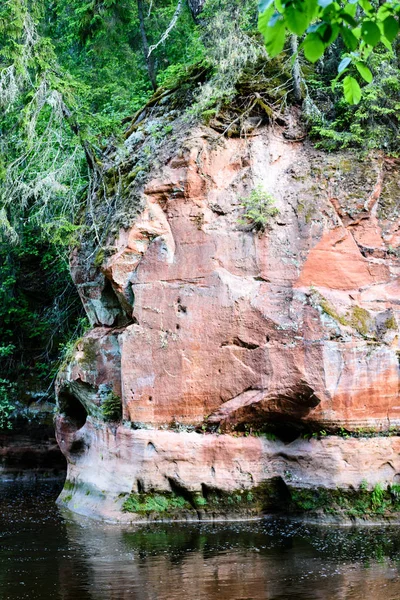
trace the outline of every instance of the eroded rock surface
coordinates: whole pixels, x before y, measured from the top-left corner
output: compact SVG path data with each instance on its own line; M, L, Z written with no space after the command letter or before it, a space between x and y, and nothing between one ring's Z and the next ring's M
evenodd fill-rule
M400 428L399 368L400 266L400 171L396 162L376 153L362 159L350 153L329 156L301 143L291 143L266 127L247 139L224 139L208 128L192 129L175 151L170 151L141 191L142 204L138 216L106 242L111 251L91 259L77 250L72 261L73 273L83 302L94 327L78 345L73 359L60 375L58 383L61 413L57 423L60 446L70 461L69 481L89 482L113 497L136 489L138 480L147 481L146 489L165 489L175 476L184 490L206 485L215 461L222 463L215 486L222 489L250 488L273 476L283 477L290 461L299 462L299 486L314 486L316 479L327 487L359 485L354 456L370 468L368 478L390 484L399 473L397 438L342 440L291 443L290 458L276 459L282 454L281 442L265 442L252 436L233 438L232 431L256 432L273 425L283 435L308 429L335 433L341 428L351 431L367 427L370 433ZM278 214L262 234L243 224L243 202L258 186L273 198ZM116 430L101 423L101 405L107 389L121 397L124 423ZM166 455L168 464L183 460L186 468L176 476L163 462ZM115 458L102 463L97 454L110 451ZM150 445L159 449L150 459L143 460ZM192 428L213 433L184 433ZM388 462L382 455L383 449L394 458Z

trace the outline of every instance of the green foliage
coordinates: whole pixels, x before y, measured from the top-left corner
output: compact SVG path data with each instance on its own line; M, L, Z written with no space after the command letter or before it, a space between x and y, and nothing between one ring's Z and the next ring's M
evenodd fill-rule
M381 507L384 500L385 494L384 490L380 484L376 484L373 489L371 495L371 500L372 508L376 510L377 509Z
M247 198L241 198L241 205L244 209L244 212L238 221L240 225L246 225L251 229L258 231L264 231L271 222L271 219L279 213L278 209L274 206L275 200L269 193L265 191L261 185L257 185L251 192Z
M377 49L368 60L368 66L374 80L364 86L362 96L357 106L350 105L343 100L341 83L332 88L331 83L335 62L333 58L327 61L318 77L314 76L308 81L309 93L315 108L308 116L312 135L318 146L330 150L359 147L366 150L381 149L396 155L400 154L399 117L400 95L400 78L399 45L397 41L394 45L394 52L390 52L384 48L381 50Z
M260 59L266 62L267 58L265 51L256 34L257 20L257 5L255 0L207 0L202 15L200 30L201 40L204 46L203 54L212 71L211 76L201 87L196 101L191 109L192 114L200 115L204 114L206 121L210 116L209 111L229 103L234 97L237 92L236 84L243 76L249 65L253 66Z
M287 33L299 36L306 34L302 46L305 56L313 64L322 57L326 48L336 43L339 37L345 49L345 54L339 65L337 79L349 69L357 71L368 84L371 80L371 75L366 62L375 48L381 44L389 50L399 31L398 17L400 13L400 5L394 0L389 0L381 4L378 8L367 0L352 0L340 3L329 0L293 0L284 4L278 0L261 0L260 5L259 30L263 34L267 50L271 56L275 56L283 50ZM343 84L344 97L349 104L359 104L361 97L361 89L356 79L351 75L346 75Z
M51 0L8 0L0 4L0 332L3 350L0 354L0 376L20 381L43 379L43 387L50 389L59 361L65 359L81 332L82 309L78 295L70 280L67 256L82 235L100 240L105 222L97 223L93 215L83 222L86 200L102 173L103 148L112 134L116 136L115 144L121 145L122 119L137 111L149 98L151 91L139 30L136 0L113 1ZM160 83L169 82L201 58L203 49L195 24L186 5L168 39L154 51ZM145 24L150 44L157 43L177 7L173 0L145 1ZM117 406L113 407L109 418L116 418Z
M200 494L199 494L195 496L194 501L195 505L200 508L206 506L207 504L207 500Z
M28 222L22 222L19 227L20 245L11 245L6 241L0 242L0 338L2 342L0 349L0 377L10 378L15 382L20 378L36 380L51 381L57 368L60 346L66 343L76 330L82 315L82 307L69 275L68 264L62 254L60 246L43 237L37 227Z
M290 510L302 512L309 512L322 511L329 514L343 514L349 517L370 518L377 515L381 516L387 514L400 512L400 485L394 484L386 489L379 484L375 485L372 490L368 490L368 483L363 479L358 490L325 489L321 488L312 490L295 488L291 490L291 501Z
M395 501L399 501L400 499L400 484L395 483L390 486L390 492L394 497L397 500Z
M79 82L82 117L92 127L91 139L100 136L102 143L106 142L106 137L117 132L122 118L137 111L148 99L152 92L141 41L136 0L105 1L60 0L56 3L48 3L48 32L53 41L59 61ZM157 67L158 85L164 85L174 79L201 58L203 49L194 23L186 4L178 21L165 42L154 51ZM152 2L144 1L145 27L150 47L158 42L174 14L176 3L170 0L156 0Z
M359 104L361 97L361 89L357 81L352 77L348 75L344 78L343 83L343 88L344 96L346 100L349 104Z
M143 514L172 512L178 510L189 509L193 508L183 497L172 493L139 494L131 493L125 500L122 507L123 512L127 512Z
M0 430L5 429L11 429L11 422L10 418L12 413L15 408L13 402L15 398L15 385L6 379L0 379Z
M122 407L121 398L112 391L109 391L105 397L102 401L101 406L103 417L105 421L114 422L120 421L122 418Z

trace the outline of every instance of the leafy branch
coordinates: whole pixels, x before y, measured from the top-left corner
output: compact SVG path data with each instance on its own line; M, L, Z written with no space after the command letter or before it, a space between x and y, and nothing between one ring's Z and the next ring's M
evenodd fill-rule
M270 56L275 56L283 51L288 33L300 36L305 36L299 49L303 50L306 59L314 63L322 57L326 49L340 37L346 50L338 68L338 75L331 84L335 86L342 75L346 74L343 80L343 90L346 101L352 104L359 104L361 97L361 87L354 75L359 75L364 82L368 83L372 82L372 74L366 63L369 57L376 47L381 44L390 50L399 30L400 3L395 0L387 0L378 7L376 2L365 0L352 0L341 2L330 0L260 0L259 30L264 36L266 48ZM352 74L347 73L351 70Z

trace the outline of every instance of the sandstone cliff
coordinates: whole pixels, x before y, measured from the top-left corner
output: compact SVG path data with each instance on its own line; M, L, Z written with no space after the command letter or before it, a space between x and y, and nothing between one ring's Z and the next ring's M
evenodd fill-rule
M208 126L189 127L174 118L157 150L148 145L149 124L138 125L126 140L124 153L113 151L105 178L108 195L100 188L93 195L94 214L108 225L100 245L85 239L72 255L72 274L93 327L77 344L73 355L58 377L57 441L68 460L68 478L61 500L73 510L119 520L136 520L157 512L151 509L151 495L169 499L160 515L208 518L255 514L290 503L293 489L357 490L359 486L390 485L400 480L399 322L400 312L400 170L397 161L377 153L362 157L350 152L328 155L315 149L307 142L288 142L279 128L264 125L245 138L226 138ZM254 189L263 190L278 210L263 233L243 224L243 205ZM122 403L122 421L105 423L103 407L111 400Z

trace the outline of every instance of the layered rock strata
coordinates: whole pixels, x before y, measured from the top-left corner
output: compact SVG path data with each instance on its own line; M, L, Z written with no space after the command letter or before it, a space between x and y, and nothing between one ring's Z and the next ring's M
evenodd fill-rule
M135 518L120 511L126 493L182 492L183 497L209 489L229 493L253 489L278 476L285 486L347 488L361 483L391 485L400 475L397 431L400 426L399 369L400 264L399 171L397 162L377 153L363 158L350 153L328 156L302 143L288 143L279 132L262 127L249 139L225 139L206 126L188 131L176 149L169 149L140 192L141 202L138 214L107 239L107 248L90 257L77 249L72 258L72 272L93 328L77 345L75 354L59 376L57 431L59 445L69 461L68 482L63 498L70 507L113 518ZM259 209L270 203L277 209L262 232L256 232L244 206ZM122 399L122 424L106 425L103 408L111 397ZM309 442L296 438L309 432L323 438ZM262 439L257 434L270 431L279 439Z

